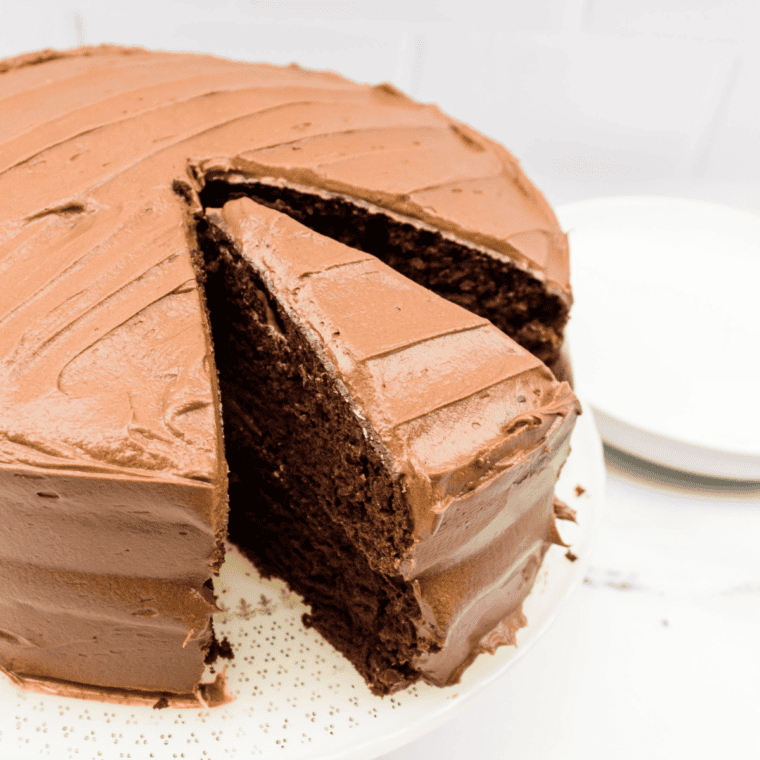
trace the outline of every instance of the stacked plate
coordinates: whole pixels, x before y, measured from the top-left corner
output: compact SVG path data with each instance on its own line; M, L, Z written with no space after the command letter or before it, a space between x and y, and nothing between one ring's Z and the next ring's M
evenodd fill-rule
M558 208L561 226L569 233L575 303L568 336L577 387L592 404L602 439L623 451L666 466L701 475L740 480L760 480L760 405L756 396L760 369L760 312L757 305L760 282L760 216L705 202L655 197L621 197L574 203Z

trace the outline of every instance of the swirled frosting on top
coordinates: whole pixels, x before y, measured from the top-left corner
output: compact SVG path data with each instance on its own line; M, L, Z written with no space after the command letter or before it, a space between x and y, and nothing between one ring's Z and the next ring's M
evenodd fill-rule
M226 524L225 472L215 375L206 319L191 258L195 244L190 217L207 174L227 171L341 194L420 221L515 262L569 302L567 244L548 205L505 149L430 106L416 103L389 86L362 86L331 73L241 63L205 56L105 47L44 52L0 62L0 497L0 568L4 615L0 623L0 665L13 674L145 692L194 693L200 676L213 600L206 586Z

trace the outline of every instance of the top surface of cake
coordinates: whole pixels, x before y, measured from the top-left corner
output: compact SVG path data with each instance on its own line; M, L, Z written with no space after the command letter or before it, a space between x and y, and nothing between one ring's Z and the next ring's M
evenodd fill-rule
M0 254L4 292L0 308L1 461L95 471L139 470L147 474L209 482L218 468L216 445L203 436L210 427L211 385L205 363L206 348L190 259L186 199L193 201L207 174L229 170L341 193L423 221L464 240L505 254L569 298L567 245L551 210L505 149L442 114L437 107L415 103L388 86L360 86L333 74L232 62L216 58L104 47L18 58L4 63L0 131ZM137 334L142 342L160 344L162 357L149 349L125 362L121 350L133 351ZM149 323L169 313L178 330L174 336L159 335ZM174 377L169 366L181 356L185 371ZM54 416L60 420L53 431L44 420ZM104 436L104 419L112 420L112 430ZM119 367L105 367L112 356ZM140 312L139 324L129 321Z
M0 548L15 621L28 631L35 607L50 609L35 641L20 635L3 636L2 652L24 651L50 677L104 685L136 678L140 688L191 692L199 677L213 601L206 585L226 523L225 471L214 366L206 317L193 266L193 215L200 212L199 195L208 179L229 176L259 178L339 194L432 227L476 249L482 247L530 273L569 305L567 242L547 204L506 150L432 107L415 103L388 86L357 85L333 74L234 62L211 57L103 47L32 55L0 62L0 190L4 199L0 217L0 492L6 528ZM133 662L106 663L107 654L146 636L165 662L159 670L148 660L136 676ZM60 630L80 630L95 656L84 658L60 638ZM91 633L108 615L123 622L116 639ZM397 400L399 415L415 418L409 399ZM29 519L39 526L31 546L25 528ZM84 584L90 591L87 602L77 590ZM120 540L103 544L108 531Z

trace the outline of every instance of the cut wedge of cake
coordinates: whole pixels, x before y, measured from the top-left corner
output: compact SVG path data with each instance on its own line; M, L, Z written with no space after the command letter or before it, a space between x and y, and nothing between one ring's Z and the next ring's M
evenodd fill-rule
M452 684L477 653L514 640L515 630L523 624L521 606L554 535L553 491L579 407L568 385L558 383L542 363L483 319L419 286L371 256L314 233L283 214L242 197L207 215L203 233L207 296L220 381L231 496L230 536L265 574L284 578L313 608L307 620L351 660L376 693L389 693L422 678L438 685Z

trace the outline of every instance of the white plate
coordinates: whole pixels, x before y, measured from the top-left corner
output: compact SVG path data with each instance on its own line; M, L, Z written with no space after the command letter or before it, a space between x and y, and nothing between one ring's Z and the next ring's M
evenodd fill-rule
M656 463L702 475L743 480L760 480L760 404L756 401L760 369L760 216L701 201L654 197L621 197L572 203L557 209L561 225L569 233L575 303L568 334L577 386L594 407L601 436L613 446Z
M518 647L501 647L494 656L481 655L465 674L461 684L443 689L418 685L389 698L374 697L352 667L315 633L302 627L301 617L306 608L282 583L262 581L236 551L231 551L216 587L222 603L229 609L214 622L220 636L228 636L236 655L228 669L230 685L237 698L231 705L206 711L122 707L18 692L5 681L0 682L0 757L16 760L49 757L59 760L175 760L216 760L220 758L280 758L284 760L370 760L422 736L454 715L467 698L504 673L517 657L525 653L556 615L560 604L585 574L602 499L605 479L601 445L591 414L581 415L573 435L573 449L558 483L557 494L578 512L578 525L562 520L559 531L579 559L571 563L562 548L552 545L524 607L530 625L518 632ZM586 490L582 495L574 491L579 484Z

